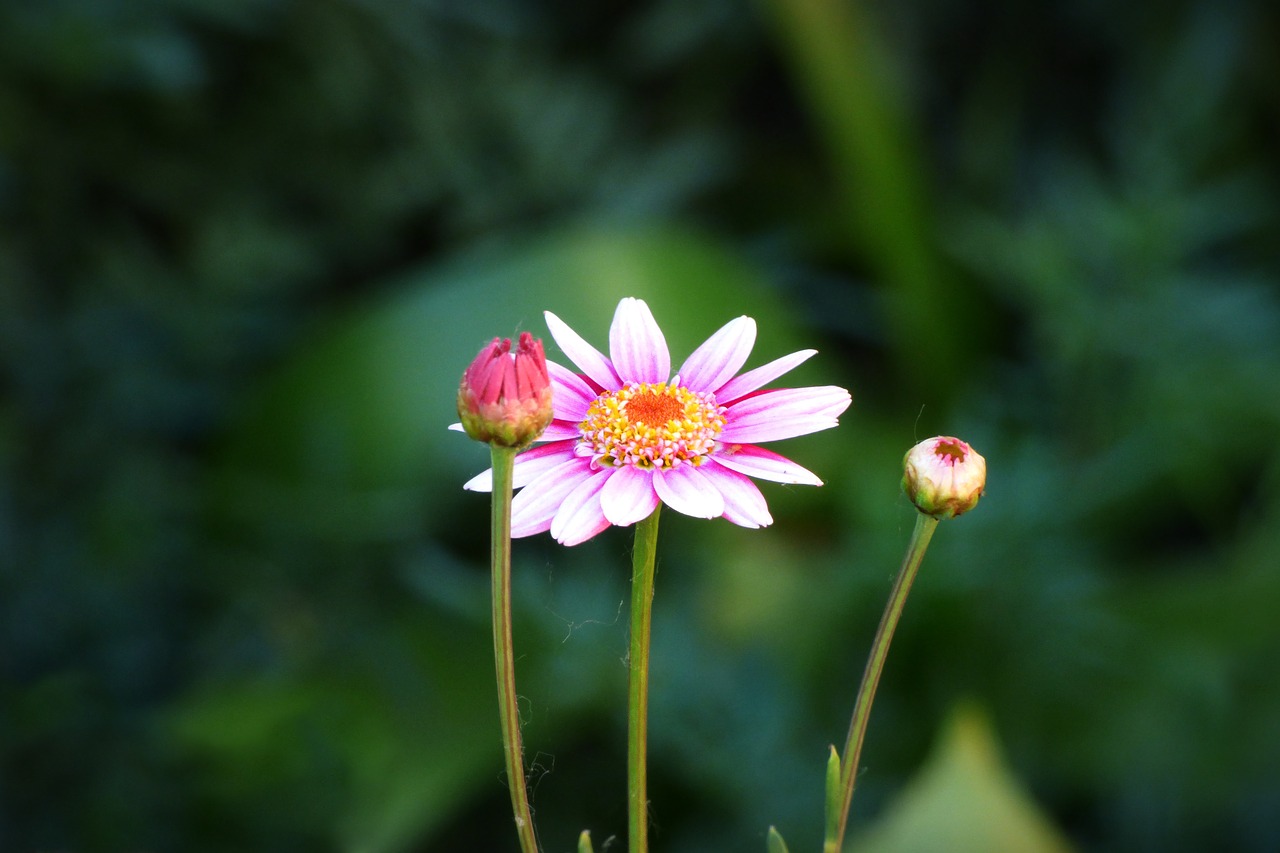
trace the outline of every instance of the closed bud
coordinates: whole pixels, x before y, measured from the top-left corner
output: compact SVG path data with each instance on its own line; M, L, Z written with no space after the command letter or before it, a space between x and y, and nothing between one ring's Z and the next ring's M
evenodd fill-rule
M514 353L510 339L495 339L480 352L465 371L458 391L457 406L464 431L473 439L504 447L523 448L535 440L553 420L552 392L542 343L527 332L522 332Z
M938 436L921 442L913 447L904 458L903 490L921 512L938 519L950 519L972 509L984 492L986 476L986 460L964 441L954 437Z

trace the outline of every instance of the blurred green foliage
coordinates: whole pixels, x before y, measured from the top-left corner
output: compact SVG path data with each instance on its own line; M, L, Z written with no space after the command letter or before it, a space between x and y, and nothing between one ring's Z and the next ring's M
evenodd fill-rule
M550 308L600 347L619 296L646 297L679 358L734 315L755 315L762 330L752 365L805 346L821 349L793 382L850 386L856 401L840 429L787 443L786 452L824 477L822 490L765 485L776 525L760 532L673 516L663 525L654 622L651 770L655 850L763 850L772 823L795 851L818 847L827 744L842 740L853 692L914 512L897 491L901 453L922 436L960 434L988 457L991 481L981 507L938 531L891 653L872 722L851 824L865 850L916 848L960 809L989 816L965 837L1019 825L1083 851L1278 850L1280 842L1280 291L1277 12L1266 0L1018 3L659 0L610 6L573 2L56 0L0 6L0 850L253 850L436 851L512 849L489 653L484 498L459 488L486 461L483 449L446 430L459 373L487 338L533 329ZM517 663L536 818L547 851L570 850L585 827L601 850L624 831L626 530L568 550L540 536L516 544ZM982 706L993 734L971 720L940 736L958 702Z

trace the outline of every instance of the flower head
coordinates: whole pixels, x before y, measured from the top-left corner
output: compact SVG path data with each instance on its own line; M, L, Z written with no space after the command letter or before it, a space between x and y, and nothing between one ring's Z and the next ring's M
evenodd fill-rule
M904 457L904 475L902 486L907 495L921 512L939 519L949 519L975 508L985 489L986 471L986 460L964 441L954 437L938 436L916 444Z
M517 349L513 353L510 339L495 339L479 353L464 373L458 392L457 405L464 431L473 439L505 447L525 447L541 434L553 418L552 392L542 343L526 331L520 335Z
M755 343L756 323L745 315L729 322L692 353L673 375L666 340L644 301L628 297L619 303L610 329L608 358L550 312L544 314L553 337L580 373L549 361L547 365L554 394L554 419L537 445L517 457L514 475L519 492L512 503L512 537L549 532L564 545L580 544L611 525L627 526L648 517L661 502L688 516L724 519L751 529L773 523L763 496L750 477L795 484L822 485L813 473L756 443L794 437L833 427L851 400L848 390L832 386L759 390L816 353L805 349L739 375ZM490 471L466 483L466 489L491 489Z

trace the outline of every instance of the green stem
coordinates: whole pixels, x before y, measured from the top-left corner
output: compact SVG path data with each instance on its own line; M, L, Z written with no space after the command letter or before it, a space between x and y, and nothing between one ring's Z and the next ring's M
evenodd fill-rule
M511 544L510 531L513 470L516 450L491 444L493 481L491 527L492 616L495 662L506 770L516 828L523 853L538 853L532 818L527 796L515 678L510 599L511 589L511 571L510 566Z
M855 786L861 751L874 697L893 635L905 605L906 599L938 522L935 518L919 513L904 559L873 642L861 684L856 698L849 731L844 750L841 769L842 805L833 853L839 853L846 831L848 816Z
M636 525L633 564L630 623L628 730L628 781L629 853L648 853L647 834L648 807L647 790L647 760L646 756L650 627L655 571L655 560L660 504L650 516Z

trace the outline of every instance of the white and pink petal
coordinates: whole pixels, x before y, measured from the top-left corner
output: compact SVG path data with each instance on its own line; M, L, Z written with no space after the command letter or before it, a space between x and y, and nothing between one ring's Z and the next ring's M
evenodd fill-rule
M749 396L730 405L726 413L727 422L719 437L725 444L762 442L790 438L815 432L838 425L837 417L852 402L848 391L834 386L819 386L807 388L770 390Z
M674 468L654 470L653 479L654 489L660 499L674 510L693 517L704 518L716 518L724 514L724 498L711 480L702 474L698 468L691 465L681 465Z
M603 355L552 312L545 310L544 315L549 330L562 352L592 380L603 388L618 390L622 384L614 365Z
M648 306L643 300L629 297L620 301L610 328L610 355L618 376L625 382L648 383L666 382L670 377L670 355L665 339Z
M647 518L658 505L659 500L654 488L652 471L626 466L616 469L601 491L601 505L605 518L613 525L628 526Z
M572 443L564 442L553 442L532 447L516 456L513 471L513 488L520 488L565 461L574 458ZM463 488L470 491L487 492L492 491L492 468L482 472L465 483Z
M562 365L548 361L547 366L551 383L554 414L556 419L577 423L585 418L589 407L599 394L580 376Z
M550 530L553 520L568 495L576 488L591 477L593 472L589 460L573 458L545 472L522 489L512 500L511 534L513 538L525 537Z
M747 476L781 483L820 486L822 482L815 474L787 458L764 448L748 444L722 444L713 458L721 465Z
M810 349L789 354L731 379L715 390L716 398L722 405L726 405L745 395L762 387L769 382L785 374L816 354L817 350Z
M578 482L575 488L566 495L551 522L549 530L554 539L567 546L579 544L595 536L610 525L601 508L601 491L609 479L617 472L613 469L606 468L593 471L584 479Z
M751 317L743 316L731 321L714 334L688 357L678 371L682 384L695 392L713 392L731 379L747 360L756 340L756 323Z
M536 441L543 442L556 442L568 440L575 440L581 437L581 432L576 421L562 420L558 419L551 422Z
M724 503L723 518L742 527L757 528L771 525L773 520L764 497L754 482L746 476L728 468L713 463L702 466L699 470L706 477L711 480L722 496Z

